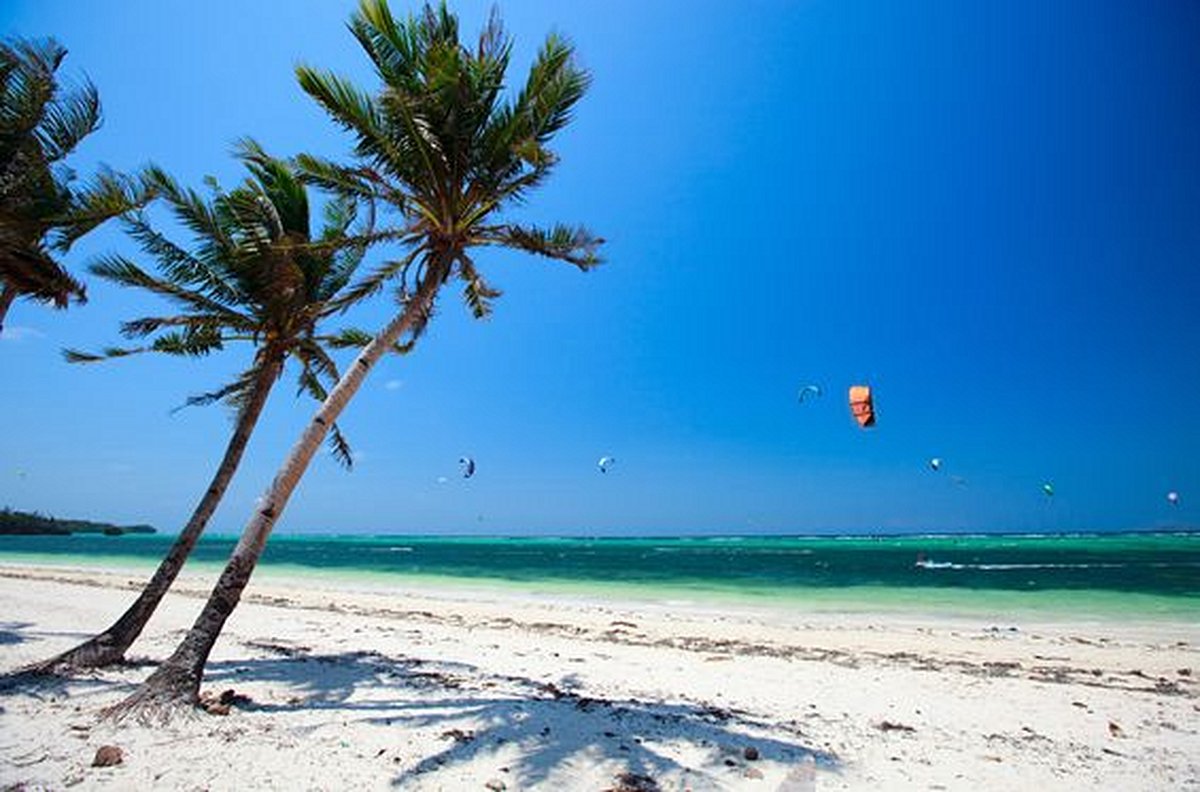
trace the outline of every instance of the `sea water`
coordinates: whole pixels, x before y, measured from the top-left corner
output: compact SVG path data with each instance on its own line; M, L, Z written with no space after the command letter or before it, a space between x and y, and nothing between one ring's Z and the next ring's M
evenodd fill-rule
M1120 534L1022 535L789 536L597 538L577 537L486 537L274 535L259 565L264 575L337 577L408 586L425 583L469 584L578 595L611 594L669 601L673 598L721 600L825 609L976 610L1004 611L1012 608L1114 617L1200 618L1200 533L1128 533ZM174 540L172 536L0 536L0 562L152 569ZM236 543L233 537L204 537L188 562L199 568L219 568Z

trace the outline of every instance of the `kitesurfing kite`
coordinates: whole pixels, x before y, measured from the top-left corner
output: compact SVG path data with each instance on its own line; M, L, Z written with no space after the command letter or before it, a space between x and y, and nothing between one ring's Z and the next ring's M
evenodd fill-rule
M1167 501L1172 505L1178 505L1179 500L1179 496L1178 492L1174 491L1169 491L1166 496Z
M939 470L942 464L942 460L938 457L934 457L929 460L929 467L935 472Z
M459 462L460 464L463 478L468 478L472 477L475 471L476 467L475 461L471 458L465 456L460 458Z
M1055 493L1054 485L1050 482L1047 482L1042 485L1042 490L1044 494L1048 497L1053 497Z
M798 395L798 401L802 403L808 398L820 397L822 394L821 388L817 385L813 384L809 384L800 388Z
M616 463L616 459L610 456L602 456L598 461L597 465L600 472L603 473L607 473L609 468Z
M875 422L875 416L870 386L854 385L849 388L849 402L852 415L862 428L867 428L873 426Z

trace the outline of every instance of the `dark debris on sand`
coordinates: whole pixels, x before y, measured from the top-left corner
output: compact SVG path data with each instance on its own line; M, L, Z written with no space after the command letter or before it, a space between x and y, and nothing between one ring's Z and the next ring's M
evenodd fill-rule
M210 691L205 691L200 694L198 706L210 715L228 715L233 706L243 707L252 703L252 699L248 696L238 693L232 689L228 689L218 694L214 694Z
M661 788L652 777L630 772L625 772L615 776L616 786L604 790L604 792L661 792Z

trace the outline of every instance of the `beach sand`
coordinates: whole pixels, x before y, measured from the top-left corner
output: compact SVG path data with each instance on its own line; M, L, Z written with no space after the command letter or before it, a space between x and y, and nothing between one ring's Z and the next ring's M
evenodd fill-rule
M182 717L163 727L100 721L99 710L120 700L172 650L201 606L215 574L186 572L131 653L136 665L0 695L0 789L114 789L695 790L996 789L1200 790L1200 624L1160 620L1137 623L1010 613L1000 616L809 611L712 603L600 599L445 586L410 589L263 575L255 578L212 654L203 690L232 700L228 713ZM109 624L127 605L144 579L143 572L4 565L0 567L0 673L48 657ZM119 746L124 761L113 767L92 767L98 748Z

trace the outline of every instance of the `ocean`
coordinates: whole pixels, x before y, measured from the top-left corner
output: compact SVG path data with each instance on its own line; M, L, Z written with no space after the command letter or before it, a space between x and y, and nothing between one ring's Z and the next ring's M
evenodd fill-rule
M349 578L377 585L462 584L575 595L606 594L661 600L715 600L825 608L952 610L1004 612L1013 608L1121 618L1200 618L1200 532L1050 535L934 535L806 537L676 537L650 538L359 536L274 535L259 566L261 576ZM170 536L0 536L0 562L152 569L174 539ZM188 565L215 569L224 563L236 540L231 537L203 537Z

